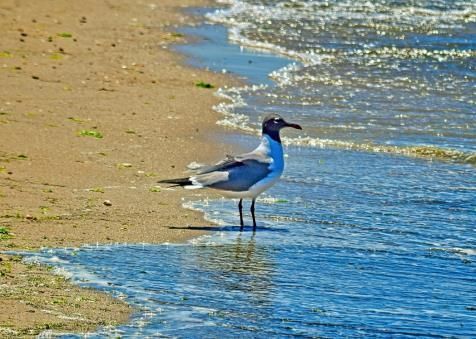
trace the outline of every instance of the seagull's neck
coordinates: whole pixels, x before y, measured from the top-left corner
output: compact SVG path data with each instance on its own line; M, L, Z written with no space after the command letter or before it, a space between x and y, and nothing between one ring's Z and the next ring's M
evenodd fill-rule
M261 143L258 147L258 149L273 159L273 168L281 172L284 168L284 161L283 150L281 142L276 140L267 134L265 132L262 137Z

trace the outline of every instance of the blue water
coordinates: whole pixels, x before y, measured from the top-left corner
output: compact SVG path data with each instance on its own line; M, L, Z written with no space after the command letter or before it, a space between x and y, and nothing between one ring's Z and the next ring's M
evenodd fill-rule
M469 90L474 84L474 60L465 56L474 46L474 2L416 1L409 7L400 1L352 2L280 1L231 1L233 12L218 13L227 20L211 19L228 27L208 24L184 30L201 38L197 44L178 47L195 66L230 72L245 79L256 88L219 90L233 99L232 105L216 107L224 116L224 125L237 128L223 138L248 150L258 143L254 132L264 112L274 111L303 124L305 135L317 143L300 143L297 134L287 133L287 166L282 181L257 200L258 231L254 234L249 226L239 233L236 200L192 200L186 205L205 211L207 218L223 225L218 231L206 225L194 226L210 232L205 236L183 245L101 246L62 250L50 250L27 256L71 273L73 282L111 292L139 309L129 324L113 329L103 329L91 337L119 336L130 337L331 337L476 337L476 171L474 165L460 160L474 152L474 101ZM382 68L369 67L376 60L357 60L356 54L341 54L337 63L321 64L318 69L331 80L316 78L316 65L300 54L318 43L317 55L353 50L356 44L365 50L391 42L413 48L418 39L429 49L448 49L448 43L458 51L455 59L415 58L400 60L402 64L417 66L412 72L403 71L408 79L392 83L378 80L374 87L362 85L362 76L375 80L379 74L400 76L393 67L395 56L373 51ZM453 163L447 153L433 159L399 155L398 148L406 145L427 146L461 152L463 156ZM393 88L409 101L385 100ZM338 84L332 80L347 74L354 81ZM445 71L434 79L436 65ZM416 80L418 91L408 88ZM323 143L321 132L332 141ZM345 58L350 58L356 63L345 65ZM382 145L396 146L380 152ZM341 147L364 144L370 147ZM407 124L400 125L399 119L409 120ZM435 92L428 87L435 80ZM392 26L392 15L399 24ZM348 72L351 64L356 73Z
M310 337L402 337L419 335L441 337L447 336L472 337L476 334L475 197L474 182L475 176L473 168L384 155L335 150L303 149L289 149L290 159L283 183L273 188L267 198L258 201L257 212L260 226L255 235L249 227L242 233L238 232L236 203L222 200L195 203L224 225L221 230L187 245L100 247L50 251L37 256L42 261L65 268L81 284L115 293L140 309L129 325L102 332L96 336L110 335L200 337L281 337L291 335ZM235 135L234 141L250 146L254 139Z
M387 0L368 1L356 0L302 1L280 0L227 0L228 6L206 15L211 22L226 25L229 40L238 46L263 50L295 60L287 67L277 66L265 79L272 79L274 85L256 88L235 88L221 92L236 101L237 105L225 108L227 119L235 122L236 127L246 127L259 130L260 117L269 112L277 112L306 126L304 133L308 138L304 141L298 138L288 138L287 142L294 145L308 145L323 144L335 147L418 155L423 147L433 157L452 159L459 151L462 163L470 156L476 160L476 106L475 102L476 72L476 1L415 0L411 1ZM268 84L264 79L257 83ZM203 54L208 49L204 43ZM254 75L250 68L246 73Z
M275 70L283 67L289 64L292 60L287 58L279 57L270 53L258 53L252 50L227 43L227 29L222 26L207 24L196 27L185 27L178 30L182 33L196 36L201 38L200 47L192 44L181 45L174 47L180 52L189 55L193 55L193 59L189 60L191 65L199 67L207 67L216 71L229 73L256 84L263 83L269 85L273 84L272 80L268 78L268 74Z

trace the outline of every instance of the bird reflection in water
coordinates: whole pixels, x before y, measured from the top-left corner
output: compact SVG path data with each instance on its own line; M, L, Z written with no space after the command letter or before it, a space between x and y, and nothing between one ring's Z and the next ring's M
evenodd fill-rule
M256 239L254 233L249 240L243 239L243 237L240 233L233 243L206 247L210 248L200 262L202 269L206 269L226 291L233 292L244 292L249 298L250 303L260 304L262 306L269 303L269 296L274 287L273 281L273 277L275 273L275 265L270 259L270 248L256 244Z

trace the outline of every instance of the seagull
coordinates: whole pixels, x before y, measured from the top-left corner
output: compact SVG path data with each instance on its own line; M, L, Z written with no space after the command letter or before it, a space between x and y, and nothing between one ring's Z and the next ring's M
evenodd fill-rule
M253 221L253 231L256 231L255 202L258 196L277 182L284 169L284 162L283 149L280 137L280 129L287 127L303 130L300 125L286 122L279 114L268 114L262 122L262 135L261 142L257 148L251 152L235 156L228 156L223 160L212 166L203 166L197 169L196 173L186 178L168 179L159 181L159 183L173 184L173 187L179 186L189 189L211 188L219 190L224 195L233 198L239 198L240 232L244 227L242 207L243 198L249 198L253 200L250 209Z

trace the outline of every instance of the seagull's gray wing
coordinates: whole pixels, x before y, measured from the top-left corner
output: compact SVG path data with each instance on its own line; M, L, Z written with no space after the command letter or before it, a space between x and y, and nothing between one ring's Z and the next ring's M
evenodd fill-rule
M265 156L260 153L253 152L234 157L229 157L213 166L203 169L196 175L190 178L193 183L201 186L230 191L246 191L252 186L267 176L271 173L270 166L272 161L270 157Z
M228 166L233 164L236 160L234 156L228 155L227 154L226 158L213 165L209 166L206 165L199 168L196 171L197 174L203 174L212 172L225 170Z

